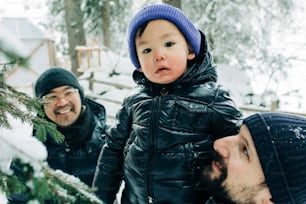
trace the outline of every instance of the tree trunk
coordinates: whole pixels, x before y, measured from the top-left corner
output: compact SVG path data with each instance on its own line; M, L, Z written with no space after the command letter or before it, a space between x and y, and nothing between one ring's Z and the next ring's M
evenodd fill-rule
M68 34L69 52L71 63L71 71L77 75L81 75L76 71L79 67L77 54L76 47L80 45L86 45L86 41L85 34L83 26L83 13L81 12L80 5L80 0L64 0L65 6L65 17L67 32Z
M181 0L163 0L163 3L171 5L181 9Z
M103 40L103 44L105 48L110 48L110 14L109 9L110 11L109 5L109 1L104 1L102 6L101 7L100 12L101 10L102 22L102 26Z

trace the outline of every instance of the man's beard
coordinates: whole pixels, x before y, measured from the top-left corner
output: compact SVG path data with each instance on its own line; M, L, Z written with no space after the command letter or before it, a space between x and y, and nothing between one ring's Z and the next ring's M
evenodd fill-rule
M212 156L214 157L214 161L217 161L220 165L221 169L221 173L220 177L213 179L210 178L209 173L211 172L212 168L211 166L204 169L204 172L202 177L202 181L203 185L207 186L212 192L215 201L219 204L230 204L234 203L231 198L228 191L225 187L223 183L227 177L227 169L223 161L221 156L217 153L216 153Z
M231 185L228 183L226 181L228 174L228 170L221 156L216 152L213 156L213 161L217 162L221 172L219 177L212 179L210 174L212 171L212 166L205 167L203 172L202 179L202 185L203 185L212 191L213 196L216 203L219 204L250 203L248 204L255 203L254 199L258 192L263 189L268 187L264 181L263 182L253 186L249 186L241 184L233 184Z

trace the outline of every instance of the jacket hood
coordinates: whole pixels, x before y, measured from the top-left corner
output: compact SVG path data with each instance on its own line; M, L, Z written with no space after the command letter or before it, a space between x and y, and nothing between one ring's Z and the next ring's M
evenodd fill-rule
M157 84L150 81L145 77L143 73L137 70L133 71L133 77L135 84L143 86L149 88L155 89L156 88L160 89L162 87L172 88L177 86L181 86L198 84L208 82L217 82L217 75L216 71L215 66L212 61L212 57L208 49L207 41L205 36L201 31L201 46L199 54L194 60L188 61L187 66L187 71L178 79L170 84L162 85Z

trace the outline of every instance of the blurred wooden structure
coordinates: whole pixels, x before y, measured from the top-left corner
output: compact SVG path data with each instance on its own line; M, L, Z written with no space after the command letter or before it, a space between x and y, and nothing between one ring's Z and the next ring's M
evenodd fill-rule
M97 70L101 69L101 48L96 46L92 47L84 46L78 46L76 47L78 59L78 66L79 64L78 72L80 72L84 73L89 72L89 89L92 90L93 90L93 84L92 80L94 77L94 72Z

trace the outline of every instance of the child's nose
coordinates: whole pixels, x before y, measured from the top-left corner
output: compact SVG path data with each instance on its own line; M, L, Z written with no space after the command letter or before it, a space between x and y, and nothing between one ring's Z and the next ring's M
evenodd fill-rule
M161 61L165 58L163 54L159 51L155 53L154 57L154 61L157 62Z

